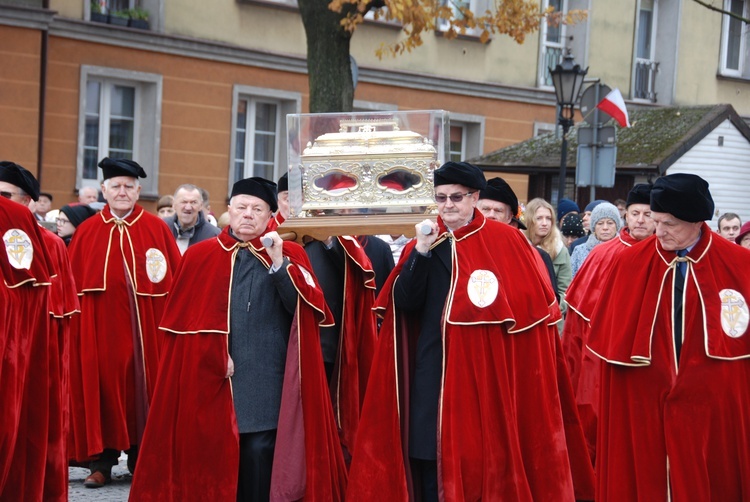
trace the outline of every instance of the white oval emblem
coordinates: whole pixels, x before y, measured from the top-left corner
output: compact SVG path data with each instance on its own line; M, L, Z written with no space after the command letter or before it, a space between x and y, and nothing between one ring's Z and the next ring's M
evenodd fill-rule
M721 303L721 322L722 328L726 335L733 338L737 338L741 336L746 332L750 318L750 313L747 303L742 294L735 290L729 289L724 289L719 292Z
M299 265L298 266L302 273L306 283L310 286L314 288L316 287L312 274L303 267Z
M151 248L146 251L146 269L149 280L154 283L158 283L163 280L167 272L167 262L163 253L159 249Z
M17 269L30 269L33 259L33 245L28 235L22 229L10 229L3 235L3 240L10 265Z
M467 292L471 302L477 307L484 308L492 304L497 296L499 287L497 279L492 272L485 270L475 270L470 277L467 286Z

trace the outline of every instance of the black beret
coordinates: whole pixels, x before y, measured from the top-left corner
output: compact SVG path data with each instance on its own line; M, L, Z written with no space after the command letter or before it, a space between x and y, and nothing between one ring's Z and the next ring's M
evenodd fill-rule
M97 214L97 211L88 205L82 204L78 204L74 205L65 205L59 210L65 214L73 225L75 227L79 226L84 221L88 218Z
M106 157L100 161L98 165L103 170L103 179L105 180L113 177L124 176L136 178L147 178L146 173L138 163L129 159L117 158L113 159Z
M434 186L449 184L459 184L473 189L482 190L486 188L487 182L483 173L477 166L464 162L457 162L449 161L434 171Z
M661 177L656 180L651 191L650 202L651 211L668 213L683 221L692 222L700 222L709 220L713 217L714 207L714 202L710 193L708 183L697 175L681 173Z
M487 185L485 189L481 190L479 199L490 199L507 204L510 208L514 217L518 211L518 200L512 189L504 179L498 177L487 180Z
M0 161L0 181L4 181L18 187L28 194L34 201L38 200L40 192L40 187L39 183L32 173L23 167L13 162L7 161Z
M284 175L279 178L277 186L277 192L279 193L281 192L288 191L288 173L285 173Z
M648 184L636 184L630 191L627 196L626 207L628 207L633 204L650 204L650 196L652 188L652 185Z
M278 208L277 201L277 185L273 182L260 177L251 177L236 182L233 186L230 198L241 194L254 196L263 200L269 204L271 211L275 212Z

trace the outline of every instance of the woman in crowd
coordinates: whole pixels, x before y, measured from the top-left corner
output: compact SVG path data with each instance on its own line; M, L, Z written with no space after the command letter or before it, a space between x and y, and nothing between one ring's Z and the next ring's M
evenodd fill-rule
M564 295L572 279L570 256L557 227L554 208L548 202L541 198L534 198L526 205L526 234L533 244L547 252L552 259L557 283L557 289L560 299L561 308L565 313L566 307Z
M57 231L57 235L62 238L67 246L70 242L77 228L83 221L97 213L96 210L87 205L79 204L74 205L66 205L61 208L56 220Z
M580 245L575 248L572 254L571 259L572 272L574 276L580 268L591 251L595 246L603 242L607 242L615 237L619 231L622 225L622 221L619 215L619 211L616 206L607 202L603 202L595 207L591 213L590 222L591 233L585 243Z

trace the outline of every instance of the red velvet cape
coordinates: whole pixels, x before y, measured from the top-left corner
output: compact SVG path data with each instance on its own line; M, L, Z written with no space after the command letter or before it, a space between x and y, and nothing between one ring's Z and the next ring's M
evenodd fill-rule
M572 398L572 391L559 350L559 340L554 324L559 318L559 309L548 280L540 274L532 247L523 235L509 226L487 220L476 210L473 221L453 234L452 279L443 319L444 361L442 397L439 410L438 465L442 500L574 500L574 485L569 454L577 470L583 465L583 474L575 478L586 484L589 494L593 487L593 475ZM413 497L407 459L410 355L419 328L413 318L395 310L391 290L416 242L406 246L400 261L385 284L376 305L385 311L350 472L347 500L408 500ZM477 270L476 263L495 277L498 295L483 308L470 301L469 276ZM449 237L439 217L440 236L436 244Z
M80 300L81 314L71 335L70 369L71 391L71 458L81 461L96 455L106 448L126 450L140 441L156 376L163 337L158 328L173 275L181 257L173 236L163 221L136 204L131 214L120 223L113 216L108 206L99 214L84 221L78 228L70 244L69 253Z
M586 438L587 446L593 463L595 463L597 410L599 405L599 390L600 359L585 349L590 329L589 323L593 310L603 294L603 288L613 262L620 253L638 242L623 228L616 238L594 247L573 279L566 293L566 298L569 308L566 318L562 338L562 346L575 395L576 404Z
M345 253L344 299L337 361L331 384L331 392L335 416L343 446L350 455L353 450L368 378L374 353L377 336L376 318L372 309L374 304L375 276L370 260L356 238L349 236L337 237Z
M240 244L225 229L217 238L204 241L188 249L178 272L161 325L167 340L152 408L130 495L132 501L199 500L234 501L236 497L239 456L238 436L230 379L225 378L228 355L229 312L233 263ZM292 263L287 269L299 294L297 309L290 337L272 479L272 500L341 500L346 486L346 472L326 383L317 326L329 324L332 318L303 249L295 243L284 242L284 254ZM268 268L272 263L258 238L250 242L250 250Z
M656 238L652 237L621 253L604 287L607 295L593 313L588 348L603 359L601 377L601 398L597 452L597 501L668 500L750 500L750 334L745 323L734 324L735 332L728 330L743 309L747 320L747 300L750 296L750 252L718 236L704 224L699 242L688 255L683 311L684 336L678 369L675 357L672 324L672 285L676 260L675 252L665 251Z
M43 467L47 449L49 406L47 390L49 361L47 356L50 333L49 315L50 307L50 288L54 271L47 249L43 232L27 208L15 202L0 197L0 236L4 237L0 262L0 270L3 281L3 317L0 335L0 500L24 500L27 495L40 499L43 492L44 477L37 472L28 472L25 468ZM35 389L43 392L41 396L33 395Z

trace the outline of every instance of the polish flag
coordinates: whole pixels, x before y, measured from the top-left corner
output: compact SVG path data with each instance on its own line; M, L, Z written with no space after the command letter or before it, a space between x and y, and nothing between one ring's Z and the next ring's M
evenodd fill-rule
M622 128L630 127L626 105L619 89L615 88L596 106L614 118Z

